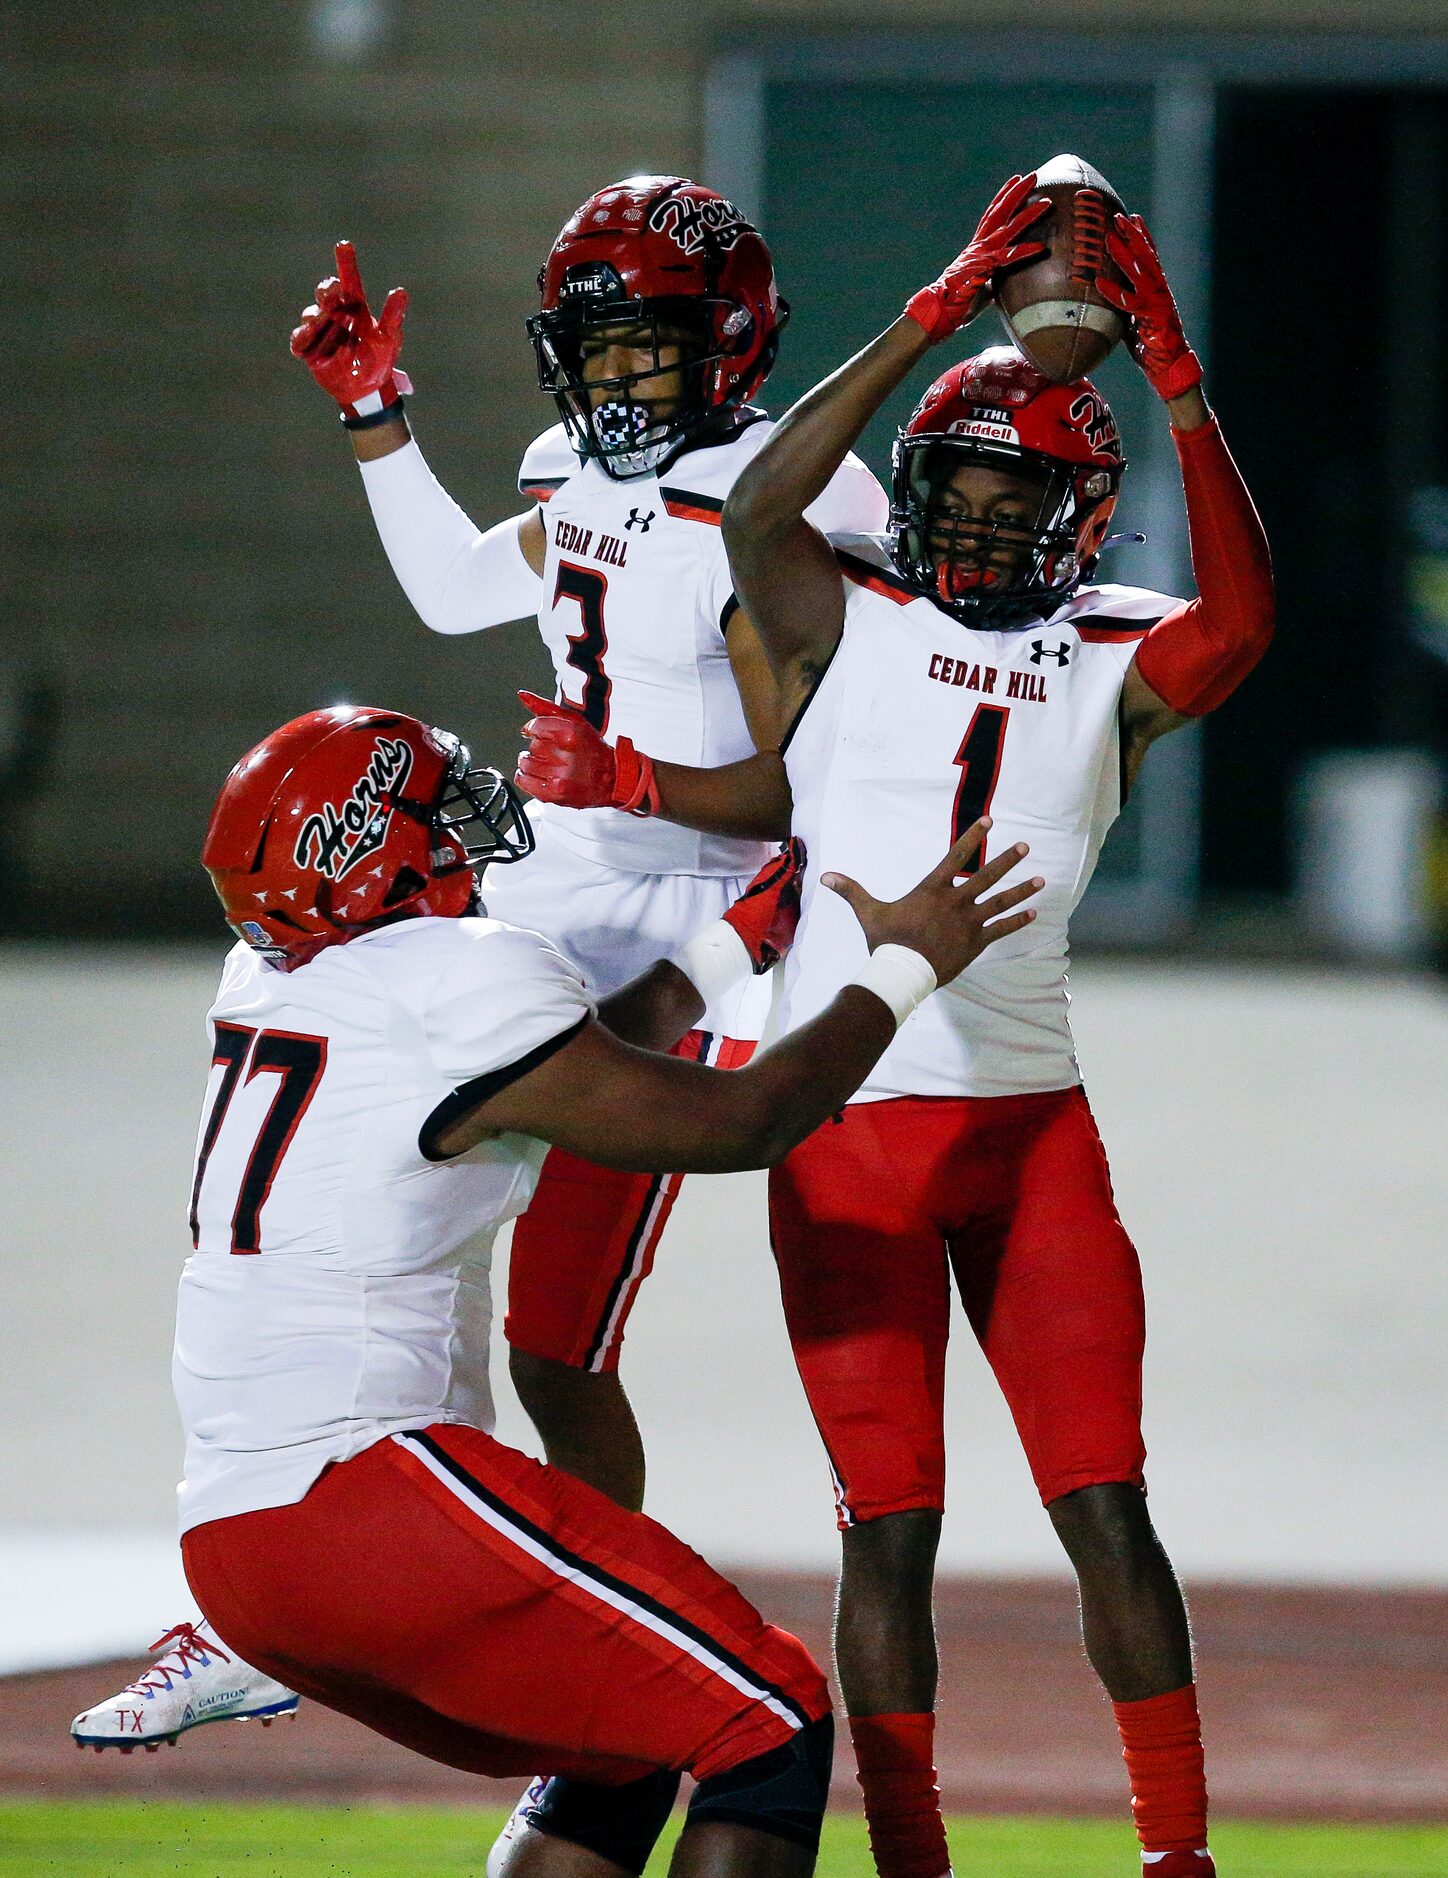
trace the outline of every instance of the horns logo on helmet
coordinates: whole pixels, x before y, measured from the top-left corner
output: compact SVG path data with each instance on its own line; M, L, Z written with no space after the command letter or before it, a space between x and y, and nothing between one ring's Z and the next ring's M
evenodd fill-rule
M1083 431L1092 450L1099 454L1120 456L1120 438L1112 412L1094 388L1087 386L1070 405L1067 412L1068 420Z
M685 254L693 255L704 247L707 237L713 235L720 249L727 252L733 248L744 234L755 232L750 224L731 203L721 197L707 198L692 196L669 195L656 203L648 217L648 227L660 233L666 233Z
M401 739L379 737L365 770L340 808L328 800L301 824L293 856L298 867L311 867L331 881L342 880L359 862L383 846L395 796L412 770L412 748Z

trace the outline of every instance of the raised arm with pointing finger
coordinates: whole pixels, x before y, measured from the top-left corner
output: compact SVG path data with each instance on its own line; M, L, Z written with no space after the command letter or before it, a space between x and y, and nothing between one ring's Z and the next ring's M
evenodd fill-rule
M352 242L336 243L336 274L321 281L291 338L291 349L339 406L359 463L378 532L396 576L418 614L432 630L449 634L475 631L535 612L540 604L544 547L541 517L535 507L482 532L438 484L410 433L403 407L412 385L398 369L408 295L402 287L389 291L378 319L370 311Z

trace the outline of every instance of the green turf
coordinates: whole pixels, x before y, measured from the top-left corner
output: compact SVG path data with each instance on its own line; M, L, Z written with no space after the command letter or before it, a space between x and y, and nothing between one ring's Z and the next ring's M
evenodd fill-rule
M16 1801L0 1804L0 1878L304 1878L481 1878L485 1853L502 1815L440 1808L323 1808L165 1803ZM1441 1878L1448 1869L1448 1828L1285 1827L1227 1823L1213 1830L1213 1842L1224 1878ZM1138 1878L1134 1842L1125 1824L1024 1819L954 1819L950 1826L957 1878ZM873 1878L862 1823L843 1814L828 1820L819 1866L820 1878Z

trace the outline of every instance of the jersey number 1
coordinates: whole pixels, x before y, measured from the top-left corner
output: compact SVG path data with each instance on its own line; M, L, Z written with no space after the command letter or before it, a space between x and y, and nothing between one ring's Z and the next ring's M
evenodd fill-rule
M607 729L611 683L601 663L608 647L603 612L608 579L602 573L567 562L559 563L554 598L555 609L563 597L577 602L583 620L580 633L568 635L567 663L584 675L581 709L586 721L601 734Z
M1009 711L1007 707L980 703L976 708L954 761L962 772L954 800L951 843L958 841L973 824L988 812L998 778ZM971 871L977 870L986 860L986 840L982 841L971 862Z
M326 1064L327 1044L324 1038L279 1031L262 1030L218 1021L212 1064L224 1068L204 1129L197 1157L190 1208L193 1247L199 1242L198 1203L208 1163L242 1072L250 1058L245 1081L268 1072L280 1078L246 1163L233 1212L231 1250L235 1254L259 1253L260 1216L281 1161L314 1094Z

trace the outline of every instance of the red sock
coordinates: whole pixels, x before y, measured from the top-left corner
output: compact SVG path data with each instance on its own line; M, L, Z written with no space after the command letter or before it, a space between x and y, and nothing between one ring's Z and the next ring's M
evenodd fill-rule
M1143 1851L1154 1854L1196 1851L1207 1846L1207 1792L1195 1684L1150 1699L1112 1703L1131 1785L1133 1816Z
M849 1722L875 1865L880 1878L943 1878L950 1864L933 1755L935 1716L931 1713L849 1717Z

